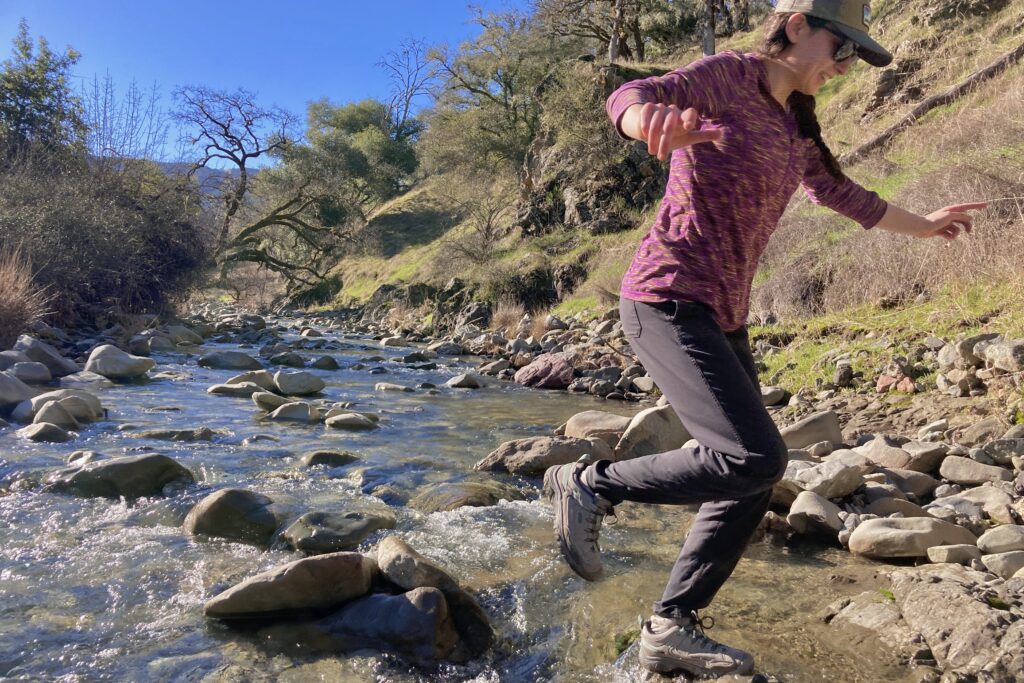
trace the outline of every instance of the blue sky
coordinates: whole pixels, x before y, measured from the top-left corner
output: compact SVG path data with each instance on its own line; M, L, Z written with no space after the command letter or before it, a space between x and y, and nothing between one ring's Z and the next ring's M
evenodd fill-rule
M55 50L70 45L83 55L73 72L77 78L89 80L109 72L120 89L133 79L146 88L156 82L168 101L171 91L178 85L201 84L220 89L246 88L258 93L261 103L279 105L304 118L306 102L323 97L339 102L386 96L388 87L376 63L409 36L431 43L458 43L476 34L476 26L467 22L471 15L467 0L291 0L173 0L0 0L0 55L6 60L20 18L26 18L33 40L44 35ZM473 0L472 4L487 10L527 6L528 0Z

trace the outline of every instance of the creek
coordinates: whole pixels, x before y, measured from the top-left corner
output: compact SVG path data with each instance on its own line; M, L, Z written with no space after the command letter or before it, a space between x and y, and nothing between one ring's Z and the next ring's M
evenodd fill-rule
M624 504L618 511L619 523L601 531L607 579L591 584L576 577L561 559L552 536L550 507L539 497L540 480L474 473L471 466L505 440L550 434L558 425L584 409L631 415L646 406L521 387L491 379L483 390L444 388L445 379L476 367L476 358L439 358L436 370L412 370L399 361L410 349L382 348L372 340L330 331L325 350L302 352L308 358L330 353L344 369L312 372L326 381L325 398L382 415L380 429L359 433L263 420L251 400L209 395L205 389L238 373L197 367L195 354L156 354L155 378L135 383L90 388L108 410L107 419L87 426L68 444L36 444L14 436L14 428L0 432L0 478L9 479L62 466L72 451L86 449L113 455L151 451L169 455L194 472L198 483L177 496L128 502L45 493L34 487L0 497L0 679L15 681L450 681L632 681L640 676L634 665L616 666L615 636L632 629L658 596L692 517L692 510ZM421 553L439 562L481 601L502 641L488 657L464 666L444 665L435 671L412 671L397 659L368 652L312 657L300 644L264 639L203 619L202 606L212 595L255 573L298 558L298 553L190 536L179 527L190 507L207 494L222 487L245 487L271 497L293 519L306 511L389 511L398 518L396 528L375 533L358 548L370 552L382 536L397 532ZM778 546L756 541L708 613L718 620L711 636L754 652L759 669L786 681L910 681L907 670L886 657L878 643L833 634L817 615L836 598L868 590L880 566L823 545ZM423 515L403 503L426 484L496 477L522 488L527 500ZM132 437L143 429L208 427L218 432L211 442L179 443ZM351 450L361 461L335 470L302 468L299 455L317 449ZM439 391L376 392L379 381L439 385ZM236 349L255 355L257 350L232 344L209 344L196 351ZM285 320L284 341L298 341L297 321ZM387 374L369 374L370 367L385 367ZM387 496L368 494L382 484Z

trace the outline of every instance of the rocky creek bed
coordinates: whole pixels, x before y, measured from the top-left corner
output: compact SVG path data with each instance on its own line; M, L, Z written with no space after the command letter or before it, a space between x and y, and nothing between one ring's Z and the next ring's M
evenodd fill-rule
M653 383L630 357L614 318L588 324L550 320L544 336L483 330L466 320L456 335L439 338L326 316L271 320L209 307L182 324L155 326L133 337L118 327L69 335L41 325L0 358L0 676L6 680L259 681L629 681L643 678L628 648L637 620L658 596L693 513L685 509L622 505L618 524L601 532L608 578L590 585L572 574L558 556L539 480L545 466L585 456L627 458L680 446L689 438L668 407L656 405ZM1024 344L987 335L982 339L936 341L920 358L941 370L945 394L892 394L917 391L904 358L859 391L842 355L836 356L836 385L789 396L771 387L764 391L791 448L791 462L758 538L713 607L714 636L755 652L762 680L1011 681L1024 672L1024 500L1021 495L1024 433L1009 423L998 384L1018 376Z

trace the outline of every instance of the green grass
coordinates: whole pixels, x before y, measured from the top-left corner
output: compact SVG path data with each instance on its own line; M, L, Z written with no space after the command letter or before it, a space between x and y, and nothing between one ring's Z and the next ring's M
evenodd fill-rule
M582 319L591 319L596 317L603 309L596 295L586 295L588 296L571 297L559 303L552 309L552 313L564 318L578 314L582 314Z

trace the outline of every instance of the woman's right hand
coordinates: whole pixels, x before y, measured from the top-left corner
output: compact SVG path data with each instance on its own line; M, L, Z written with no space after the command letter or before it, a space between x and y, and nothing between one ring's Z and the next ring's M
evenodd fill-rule
M666 160L675 149L695 144L720 140L723 134L721 129L700 130L700 115L693 107L682 111L677 106L650 102L642 104L636 104L628 108L621 122L623 131L631 137L648 142L648 152L662 160Z

